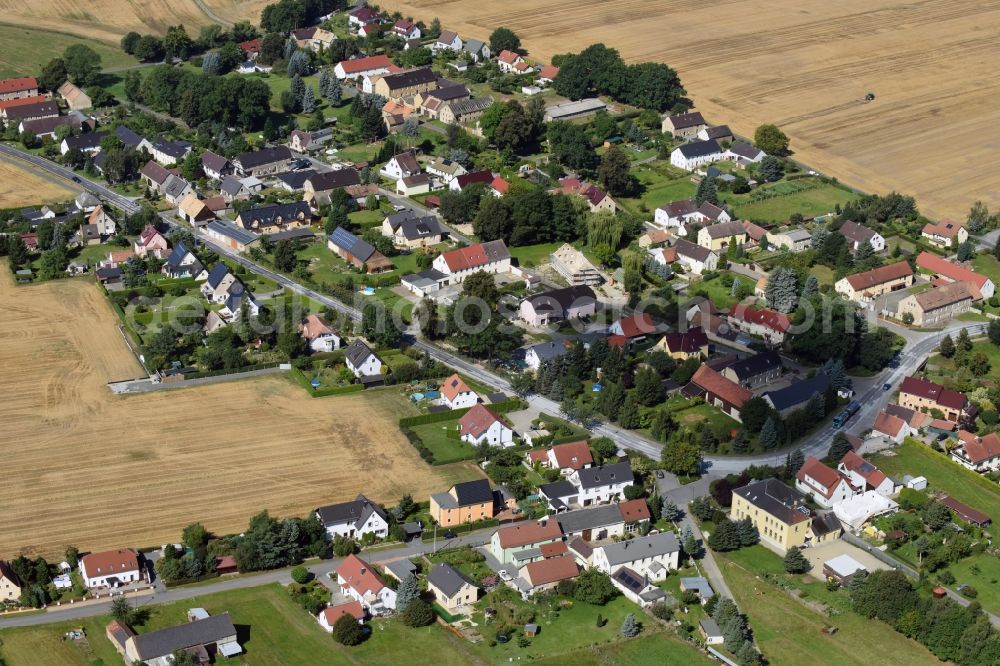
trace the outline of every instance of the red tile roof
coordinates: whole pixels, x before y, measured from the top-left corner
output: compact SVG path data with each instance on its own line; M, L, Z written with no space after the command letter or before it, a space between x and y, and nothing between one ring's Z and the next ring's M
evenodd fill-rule
M0 80L0 94L8 94L38 88L38 83L36 79L32 77L22 77Z
M547 450L541 449L543 450L534 450L528 452L528 457L530 461L535 462L543 463L547 463L548 459L548 454Z
M350 601L350 602L328 607L321 611L321 615L324 617L327 624L332 627L342 615L349 615L358 620L363 620L365 616L364 610L358 601Z
M498 60L506 64L512 64L516 62L521 56L515 52L508 50L503 50L498 56Z
M509 252L502 240L495 240L449 251L441 255L449 269L454 272L474 269L509 257Z
M974 509L945 494L941 499L941 503L948 507L953 511L961 518L967 522L982 526L990 523L991 519L988 515Z
M619 323L622 330L622 334L628 339L644 336L655 332L656 327L649 313L643 313L640 315L634 315L620 319Z
M835 470L825 465L814 457L810 456L796 474L796 480L812 488L816 487L812 484L806 482L806 475L822 486L823 495L828 499L832 496L834 492L843 480L843 477Z
M587 441L581 440L552 446L552 452L557 464L560 469L569 468L575 470L583 469L586 465L593 464L593 458L588 445Z
M239 47L245 54L249 55L253 53L259 53L261 50L261 39L257 38L257 39L248 40L240 43Z
M906 424L901 418L888 414L884 412L880 412L877 416L873 426L873 430L892 437L896 437Z
M995 433L990 433L982 437L978 437L972 433L963 430L959 432L959 438L963 443L966 455L973 464L978 464L990 459L1000 456L1000 437Z
M558 75L559 71L559 67L552 65L544 65L541 69L539 74L540 78L547 79L554 79Z
M744 403L751 399L753 395L750 391L726 378L716 371L703 364L696 371L691 380L695 385L727 402L737 408L742 407Z
M904 261L899 262L864 272L845 277L851 287L856 291L861 291L881 285L885 283L905 278L905 277L912 276L913 272L908 262Z
M965 396L957 391L949 390L938 384L922 378L912 376L904 378L900 386L900 393L908 394L933 401L940 405L959 410L964 409L967 403Z
M31 96L29 97L12 99L0 101L0 110L3 110L28 104L33 104L50 101L44 96Z
M502 548L513 548L561 538L562 532L558 522L553 519L544 519L538 522L532 521L524 521L505 527L500 528L497 532L499 543Z
M615 348L622 349L626 346L627 342L627 337L620 335L610 335L607 337L607 341L610 348Z
M565 556L546 559L528 564L524 568L526 576L530 584L534 587L573 578L578 575L579 569L573 557Z
M560 540L558 541L543 544L539 547L542 557L547 559L568 554L568 548L566 542Z
M844 468L863 477L870 486L877 488L887 477L883 472L852 450L847 452L840 461ZM900 425L903 425L902 420L897 417L892 417L900 421Z
M89 577L105 576L135 571L139 570L138 556L133 549L119 549L88 554L82 558L81 562Z
M322 318L314 314L309 314L299 325L299 333L307 340L312 341L323 335L335 333L331 326Z
M743 321L764 326L772 330L783 333L787 331L790 326L790 318L785 314L767 309L752 309L743 304L733 304L727 316Z
M922 233L940 236L946 238L952 238L958 234L959 230L963 228L965 224L948 219L942 219L938 221L926 224L922 229Z
M635 522L651 519L651 514L645 499L641 499L629 500L619 503L618 507L622 514L623 519L627 522Z
M501 421L498 415L490 409L481 403L478 403L459 419L460 430L462 434L469 434L477 438L487 431L493 423Z
M917 263L918 267L958 282L964 282L971 283L980 291L990 278L964 267L946 260L936 255L924 251L917 256Z
M346 74L351 74L371 70L390 67L391 63L387 55L379 55L350 60L345 60L340 62L341 67Z
M510 183L501 177L497 176L492 180L491 187L502 195L507 193L510 187Z
M366 593L377 593L386 586L384 581L371 567L367 562L352 554L347 557L337 569L337 575L345 580L344 585L353 589L362 595Z
M445 379L441 386L441 394L450 402L455 400L460 394L472 391L465 382L460 377L457 373L456 373Z

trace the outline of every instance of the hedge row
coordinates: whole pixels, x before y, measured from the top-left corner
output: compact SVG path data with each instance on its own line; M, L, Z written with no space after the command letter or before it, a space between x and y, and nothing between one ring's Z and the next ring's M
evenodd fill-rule
M344 386L335 386L325 387L318 389L313 388L308 377L298 368L293 365L290 371L292 378L313 397L326 397L336 395L355 393L364 390L363 384L352 384Z
M434 465L435 463L435 459L432 451L425 446L421 438L412 430L406 427L402 427L401 430L412 446L417 450L419 455L427 464Z
M405 417L399 420L399 427L404 428L452 420L455 420L466 414L471 408L462 408L453 410L423 414L410 417ZM520 400L515 398L507 401L487 405L490 409L498 413L505 413L518 410L523 407Z
M453 531L456 534L463 534L489 527L495 527L500 525L499 520L493 519L488 519L480 521L453 526L445 528L439 526L437 530L437 535L439 539L443 539L443 534L449 530ZM429 526L424 529L421 539L424 542L429 542L434 540L435 536L433 526Z
M185 380L219 376L233 374L240 374L253 371L277 367L281 364L275 361L270 363L266 363L251 365L230 369L222 369L206 371L201 371L185 374Z

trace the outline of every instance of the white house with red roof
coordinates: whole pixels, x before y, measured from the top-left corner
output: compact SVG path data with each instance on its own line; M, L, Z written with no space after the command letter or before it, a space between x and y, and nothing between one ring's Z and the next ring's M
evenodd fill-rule
M657 327L649 313L642 313L621 318L610 325L608 329L609 335L616 335L625 337L630 342L637 342L642 340L646 337L657 332Z
M911 434L911 430L906 421L899 417L885 412L880 412L877 416L873 425L872 432L873 435L885 437L897 443L901 443L905 437Z
M418 39L422 36L419 26L414 22L404 19L400 19L395 22L389 33L405 40Z
M471 274L481 271L493 274L506 273L510 271L510 254L503 240L493 240L485 243L481 243L443 253L436 258L432 265L434 269L450 277L450 283L455 284L460 283Z
M539 72L538 83L543 84L551 84L559 73L559 67L552 65L543 65Z
M890 496L896 493L896 483L883 472L852 450L846 453L838 465L838 471L850 481L851 485L855 487L859 493L873 490L883 496Z
M513 430L505 424L495 412L482 404L478 403L459 419L459 430L462 440L476 446L487 444L491 446L500 446L506 448L513 446Z
M327 607L320 612L317 618L319 623L328 633L332 633L333 627L342 616L348 615L356 619L359 624L363 624L365 616L365 610L358 601L349 601L349 602Z
M856 494L854 489L847 479L837 471L825 465L814 457L809 457L805 462L796 475L795 487L800 491L811 496L816 503L825 508L830 508L835 504L851 498Z
M315 314L308 314L298 326L299 334L308 342L310 349L314 352L330 352L340 348L341 338L325 319Z
M105 587L113 588L130 583L140 581L143 577L141 568L136 551L129 548L86 554L80 561L80 572L84 585L90 589Z
M918 255L916 262L918 268L935 274L939 277L950 282L964 282L971 286L975 300L988 299L995 294L995 285L988 276L975 272L964 266L949 261L943 258L925 251Z
M948 248L956 246L968 240L968 232L963 223L958 222L948 219L942 219L936 222L930 222L925 225L922 230L921 235L930 242L941 247Z
M731 327L748 334L760 337L773 346L783 344L787 332L791 325L789 317L785 314L767 309L752 309L743 304L733 304L728 314L728 322Z
M981 437L964 430L959 430L959 436L960 444L951 450L951 458L968 469L981 473L988 472L994 472L1000 470L1000 437L994 432Z
M448 406L451 410L474 407L478 402L480 397L470 389L457 373L456 373L445 379L440 388L441 398L441 403Z
M522 73L529 67L524 60L518 53L508 50L502 50L497 57L497 60L500 70L506 73Z
M383 579L367 562L353 554L348 556L336 570L338 583L342 594L358 602L364 610L373 615L382 615L395 610L396 606L396 591L388 587Z
M139 236L134 242L133 250L135 255L144 259L150 253L160 260L165 257L169 248L169 244L165 237L157 231L157 229L151 225L147 225L142 231Z
M586 440L553 445L546 452L546 462L545 466L560 470L562 475L567 476L578 470L592 467L594 463L593 457Z
M340 61L334 68L335 76L339 79L359 79L365 76L373 76L387 74L392 70L393 64L387 55L379 55Z
M368 25L378 23L383 19L379 13L368 7L361 7L348 13L348 23L349 27L359 28Z
M504 196L509 190L510 186L510 182L499 176L496 176L490 184L490 191L493 196L500 198Z
M728 379L718 372L707 365L703 363L693 375L690 382L684 389L685 395L702 397L707 403L716 407L737 421L741 421L740 412L743 405L753 397L753 393L739 384Z

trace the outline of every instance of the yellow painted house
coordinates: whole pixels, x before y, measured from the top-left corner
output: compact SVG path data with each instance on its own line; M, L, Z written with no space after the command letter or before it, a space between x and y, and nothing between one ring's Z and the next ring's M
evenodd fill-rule
M840 523L832 513L814 516L807 504L805 495L773 477L753 482L733 492L731 515L733 521L749 518L759 532L762 541L783 550L822 543L838 538L841 531Z
M21 587L16 576L6 561L0 559L0 605L4 602L17 602L21 595Z
M442 527L446 527L489 519L494 516L494 495L487 478L453 485L447 492L433 494L430 498L430 514L434 521Z

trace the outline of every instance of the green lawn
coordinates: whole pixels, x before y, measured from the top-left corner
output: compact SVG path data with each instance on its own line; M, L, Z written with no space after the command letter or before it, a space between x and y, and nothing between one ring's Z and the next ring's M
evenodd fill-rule
M783 194L771 198L757 201L753 199L753 193L744 195L723 194L723 198L734 207L739 217L762 221L782 222L788 220L793 213L799 213L808 218L833 211L837 203L843 205L859 197L858 195L832 184L804 181L782 181L774 184L761 186L769 190L774 190ZM800 189L808 185L808 189Z
M935 377L935 380L947 386L952 386L952 380L957 370L953 359L947 359L937 354L929 359L926 370L926 375ZM989 361L990 371L982 378L995 380L1000 379L1000 347L994 345L987 340L974 341L972 353L983 353Z
M816 276L818 281L821 286L825 284L832 285L834 282L834 271L830 268L824 265L816 264L809 269L809 273Z
M771 664L822 664L830 666L845 664L872 665L936 663L936 659L923 647L881 622L864 618L849 611L829 617L796 600L786 592L758 577L756 568L746 570L729 555L717 555L720 567L741 609L748 614L757 645ZM777 556L768 552L771 562L761 552L750 555L751 563L764 562L763 570L773 570L780 561ZM823 631L828 626L837 627L837 632L831 636Z
M621 205L634 214L647 214L651 217L656 208L673 201L687 199L694 195L696 187L690 180L690 176L672 167L667 163L662 162L642 165L632 170L643 189L642 194L636 198L619 198Z
M462 441L458 438L457 419L450 421L419 425L411 428L420 438L424 444L434 455L435 463L442 464L473 459L475 455L475 449L471 444Z
M533 663L543 666L689 666L716 663L693 646L672 635L662 633L651 635L642 635L634 640L614 643L550 658L544 658Z
M688 288L688 293L693 296L702 292L720 309L727 310L738 300L732 294L732 286L726 286L723 282L723 276L728 275L735 279L739 279L742 284L752 289L756 283L750 278L734 274L727 271L722 271L714 278L707 280L693 280Z
M707 422L712 429L718 431L728 431L734 429L738 429L739 425L736 421L713 406L704 403L674 413L673 416L681 425L692 425L699 422Z
M1000 283L1000 262L991 254L987 253L985 254L979 254L974 257L972 261L973 268L978 272L987 276L996 284Z
M877 456L871 461L888 475L901 480L906 473L915 476L925 476L928 480L930 490L944 491L958 500L991 516L995 520L1000 519L1000 487L987 479L962 467L945 456L914 440L908 439L894 450L895 456Z
M37 30L4 24L0 24L0 44L4 45L0 52L0 78L20 76L38 76L44 66L52 59L61 55L68 46L75 44L86 44L101 56L101 66L106 69L131 66L137 64L136 60L122 51L116 46L59 32L48 30Z
M534 245L509 248L511 256L517 260L517 265L523 267L533 267L544 263L548 263L550 254L563 245L559 242L553 243L546 243Z
M949 566L949 570L955 575L956 584L968 584L976 588L978 594L975 600L982 604L985 609L995 614L1000 613L1000 559L987 554L978 554L964 559L955 564Z

